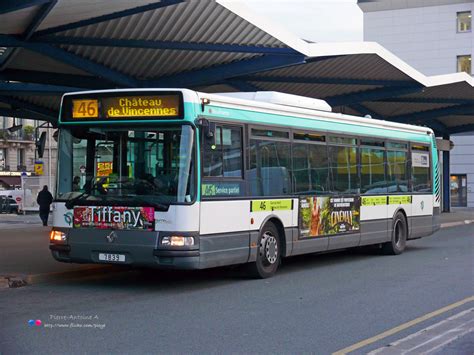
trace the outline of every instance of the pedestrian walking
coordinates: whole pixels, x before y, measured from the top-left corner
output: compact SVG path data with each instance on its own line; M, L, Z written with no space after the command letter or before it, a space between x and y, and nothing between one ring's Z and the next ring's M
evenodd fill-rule
M37 197L37 202L39 206L39 214L44 226L47 226L48 219L50 210L50 206L53 201L53 197L52 195L48 190L48 189L47 185L44 185L42 191L40 191Z

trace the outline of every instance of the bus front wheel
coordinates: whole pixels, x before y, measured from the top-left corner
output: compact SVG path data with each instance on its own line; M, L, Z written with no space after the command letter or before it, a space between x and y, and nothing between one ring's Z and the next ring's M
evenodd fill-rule
M398 212L393 219L391 240L389 242L382 244L382 250L384 254L391 255L396 255L400 254L405 250L408 232L407 223L405 216L400 212Z
M281 249L279 232L275 225L271 223L267 223L261 230L257 246L257 256L256 261L249 264L249 272L253 278L267 278L274 275L281 261Z

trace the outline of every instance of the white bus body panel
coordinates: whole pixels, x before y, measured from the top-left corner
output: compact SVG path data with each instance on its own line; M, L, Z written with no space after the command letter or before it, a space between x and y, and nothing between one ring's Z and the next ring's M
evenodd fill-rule
M255 231L260 229L265 221L271 216L278 218L282 223L285 228L298 226L298 199L293 199L293 210L257 211L251 213L250 208L251 200L217 201L207 201L201 202L201 225L200 234L205 235L223 233L249 231ZM250 224L253 217L254 223Z
M171 205L166 213L161 211L155 212L155 231L169 231L192 232L199 231L199 203L195 203L192 205Z

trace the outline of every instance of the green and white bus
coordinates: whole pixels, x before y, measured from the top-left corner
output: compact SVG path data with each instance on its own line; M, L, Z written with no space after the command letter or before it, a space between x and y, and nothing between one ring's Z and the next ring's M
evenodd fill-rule
M335 113L324 101L276 92L209 94L183 89L148 89L92 91L66 94L62 99L59 121L58 174L50 246L54 259L63 262L86 263L110 263L180 269L198 269L247 263L250 274L263 278L274 275L283 257L376 244L386 254L401 254L407 241L430 235L439 228L438 218L440 206L438 160L434 133L428 128Z

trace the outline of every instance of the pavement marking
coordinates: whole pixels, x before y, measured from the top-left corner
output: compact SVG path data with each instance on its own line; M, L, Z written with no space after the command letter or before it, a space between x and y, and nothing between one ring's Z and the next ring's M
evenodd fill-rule
M391 354L430 354L441 348L451 342L461 337L474 330L473 326L474 320L472 316L474 308L470 308L446 319L387 345L372 351L368 355L382 354L386 355Z
M343 355L359 349L369 345L390 336L400 332L406 329L432 318L470 302L474 302L474 296L470 296L462 300L449 305L419 317L388 330L372 337L361 341L357 343L333 353L333 355Z
M465 221L449 222L440 224L440 228L444 228L457 226L462 225L467 225L473 223L474 223L474 220L463 220Z

